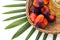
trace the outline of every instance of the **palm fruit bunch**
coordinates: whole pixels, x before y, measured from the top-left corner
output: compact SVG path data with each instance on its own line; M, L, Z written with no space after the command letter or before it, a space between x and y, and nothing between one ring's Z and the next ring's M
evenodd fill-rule
M43 28L43 29L50 23L51 23L55 22L56 18L56 17L55 13L51 10L50 10L48 6L49 2L49 0L34 0L32 4L29 9L30 11L29 12L29 16L32 22L33 22L35 26L39 28Z

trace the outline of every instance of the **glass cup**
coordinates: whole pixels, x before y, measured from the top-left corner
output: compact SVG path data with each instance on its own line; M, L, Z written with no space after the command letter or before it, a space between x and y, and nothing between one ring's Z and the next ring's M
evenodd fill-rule
M60 0L50 0L49 6L52 11L54 11L57 16L60 16Z

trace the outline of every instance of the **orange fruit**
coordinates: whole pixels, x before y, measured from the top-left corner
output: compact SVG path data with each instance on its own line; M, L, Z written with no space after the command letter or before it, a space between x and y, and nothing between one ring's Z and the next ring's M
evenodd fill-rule
M41 22L39 23L43 22L44 18L44 15L40 14L41 15L38 15L35 21L35 23Z
M48 4L49 2L49 0L44 0L44 4Z
M39 0L34 0L33 3L33 4L35 7L39 7L39 3L37 1Z
M45 28L48 24L48 20L45 18L42 24L42 28Z
M52 15L50 15L49 18L53 20L55 17Z
M30 15L31 22L32 20L34 22L37 16L36 14L31 12Z
M33 3L34 6L37 6L36 0L34 0Z

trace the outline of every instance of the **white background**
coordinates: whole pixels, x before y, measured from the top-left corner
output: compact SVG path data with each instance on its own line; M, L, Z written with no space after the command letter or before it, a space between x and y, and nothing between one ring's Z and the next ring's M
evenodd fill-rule
M16 32L22 25L20 25L14 28L6 30L7 29L4 29L6 26L16 20L17 20L17 19L9 21L3 21L3 20L12 16L18 15L20 13L10 14L1 14L7 11L13 10L16 9L21 9L26 7L21 7L23 8L19 7L15 7L9 8L2 7L2 6L10 4L14 4L23 3L27 3L25 2L16 1L10 0L0 0L0 40L11 40L12 37ZM25 39L29 32L32 28L31 26L30 28L23 33L23 34L13 40L25 40ZM29 40L35 40L35 39L37 35L38 31L36 30L32 36L31 36ZM53 36L52 34L49 34L46 40L52 40ZM58 34L57 40L60 40L60 34ZM39 40L42 40L44 33L43 33L40 38ZM21 12L21 14L22 14L22 13Z

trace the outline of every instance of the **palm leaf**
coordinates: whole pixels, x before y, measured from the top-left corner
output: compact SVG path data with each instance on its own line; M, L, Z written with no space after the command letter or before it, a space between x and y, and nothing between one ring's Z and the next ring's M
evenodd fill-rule
M4 14L10 14L14 13L25 12L27 10L25 9L18 9L10 11L3 13Z
M27 4L25 3L21 3L23 4L16 4L6 5L2 7L23 7Z
M46 39L48 35L49 34L45 33L43 39L43 40L47 40Z
M39 40L40 35L41 37L42 32L38 32L38 33L35 40Z
M33 34L36 29L37 28L32 28L32 29L27 36L25 40L28 40L32 34Z
M20 19L16 21L15 21L7 26L5 29L9 29L17 26L22 24L27 21L27 20L26 16L25 18Z
M19 36L20 35L31 26L29 22L25 22L27 23L25 24L16 32L12 38L13 39Z
M25 17L25 18L20 19L15 21L7 26L5 29L9 29L17 26L22 24L26 22L26 24L21 27L13 36L12 39L13 39L19 36L20 35L30 27L31 25L28 21L27 23L27 18L25 16L27 15L25 14L20 14L22 15L18 15L5 19L4 21L12 20L15 19L23 17ZM25 8L23 9L18 9L10 11L3 13L4 14L11 14L15 13L24 12L27 10ZM24 3L20 4L16 4L6 5L3 7L24 7L27 5ZM34 31L37 29L33 28L32 29L26 38L26 40L28 40L34 32ZM35 40L39 40L40 35L41 37L42 32L38 32L38 33ZM43 37L43 40L47 40L46 39L48 35L48 34L45 33ZM56 40L57 36L57 34L54 34L53 36L53 40ZM15 0L18 1L27 1L25 0Z
M54 34L53 36L53 40L56 40L57 36L57 34Z
M26 14L20 14L22 15L17 15L6 19L3 21L7 21L19 18L26 16Z

